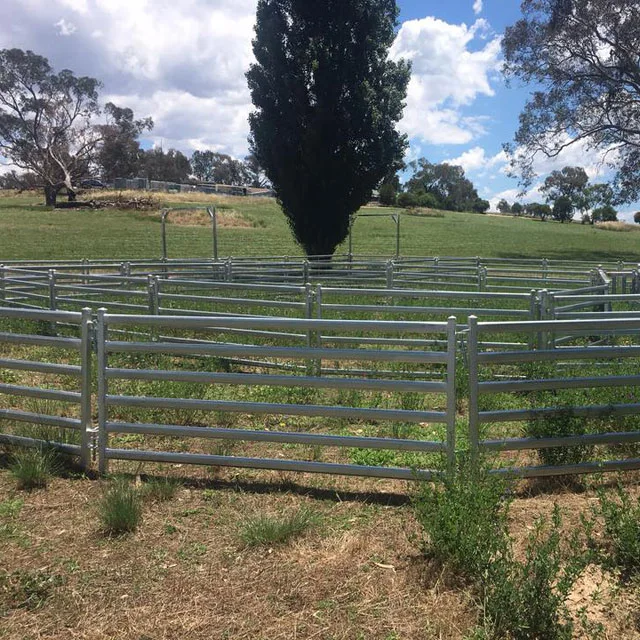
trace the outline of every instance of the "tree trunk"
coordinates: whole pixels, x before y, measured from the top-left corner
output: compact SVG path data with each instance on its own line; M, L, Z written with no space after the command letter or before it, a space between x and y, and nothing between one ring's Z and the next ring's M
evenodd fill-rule
M45 185L44 189L45 195L45 202L46 206L50 206L54 207L56 204L57 195L59 190L57 186L53 185Z
M76 200L76 196L77 196L76 192L68 188L67 189L68 202L75 202Z

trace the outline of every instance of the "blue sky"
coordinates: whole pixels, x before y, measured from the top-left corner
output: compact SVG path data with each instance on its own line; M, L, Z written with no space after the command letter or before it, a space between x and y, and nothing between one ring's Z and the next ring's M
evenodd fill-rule
M244 75L252 59L251 46L256 0L39 0L1 0L0 5L0 48L15 47L33 50L47 57L55 68L69 68L79 74L95 76L103 81L102 100L133 108L137 116L152 116L156 125L146 144L177 148L188 154L197 149L211 149L242 157L247 153L247 115L252 110ZM434 162L449 161L462 165L482 196L495 204L502 196L513 202L518 192L517 182L506 175L507 162L501 145L512 140L528 89L516 86L507 89L501 75L500 39L505 27L519 19L519 3L515 0L399 0L401 25L391 55L412 59L413 71L404 117L399 127L410 136L409 160L424 157ZM537 166L541 179L551 170L567 165L583 165L592 178L599 181L607 177L597 155L576 144L557 160L540 159ZM537 184L524 200L540 198Z

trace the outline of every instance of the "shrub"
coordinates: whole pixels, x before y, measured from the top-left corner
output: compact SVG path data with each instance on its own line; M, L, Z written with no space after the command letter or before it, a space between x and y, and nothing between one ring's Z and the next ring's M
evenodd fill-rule
M408 192L402 192L397 197L397 203L399 207L406 208L414 208L419 206L418 198L415 194Z
M247 518L242 527L240 536L246 546L269 545L283 543L292 538L299 536L310 527L317 523L318 515L304 506L297 510L282 516L273 516L262 514Z
M437 209L442 207L442 204L439 200L434 194L430 193L424 193L417 196L418 206L428 208Z
M24 448L13 454L13 458L10 467L10 471L17 481L18 488L30 491L34 489L46 487L51 476L57 469L59 465L59 461L57 453L53 450L49 448Z
M426 554L451 565L454 570L470 578L478 578L495 559L506 552L508 540L506 522L509 502L504 481L464 463L454 476L445 478L442 485L423 484L415 501L416 516L426 535L423 541L423 549Z
M560 532L561 518L559 509L556 504L550 523L543 519L539 519L528 539L523 562L514 560L511 551L488 566L481 588L485 619L490 630L490 637L517 640L570 640L573 636L573 625L566 606L566 600L575 582L586 565L586 556L578 551L577 534L566 548L562 544Z
M474 585L482 613L483 626L475 629L471 637L477 639L548 640L572 638L572 623L565 604L568 595L586 563L588 556L581 552L577 532L567 544L563 546L560 533L561 519L557 505L550 523L540 518L527 542L524 561L516 561L507 524L510 501L505 495L506 483L468 465L462 467L453 478L446 479L441 487L424 484L416 500L416 515L427 536L422 545L429 555L445 562Z
M142 519L142 509L139 495L135 488L125 479L119 478L114 481L104 493L99 504L99 513L102 529L107 535L118 535L135 531Z
M608 562L618 567L629 573L640 571L640 497L635 499L619 484L616 489L616 499L609 497L603 489L598 492L599 505L594 509L594 514L603 520L609 553Z
M391 183L385 183L380 186L379 193L379 197L380 203L386 206L392 206L396 204L396 200L397 196L396 187Z
M583 418L573 416L571 408L567 407L554 416L542 416L528 422L525 427L526 435L535 438L546 438L588 434L587 421ZM592 456L593 446L587 445L552 447L538 449L538 455L543 465L551 466L561 466L581 463L589 460Z

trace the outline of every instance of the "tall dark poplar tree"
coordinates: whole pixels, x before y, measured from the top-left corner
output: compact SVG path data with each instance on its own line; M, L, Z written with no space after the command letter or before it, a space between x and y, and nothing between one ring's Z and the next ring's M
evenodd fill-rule
M370 198L371 193L386 175L400 167L407 140L394 127L402 116L411 67L406 61L389 61L388 54L394 39L398 13L395 0L259 0L253 47L256 61L246 74L255 110L250 116L251 150L270 181L297 240L309 256L331 255L348 234L349 217Z

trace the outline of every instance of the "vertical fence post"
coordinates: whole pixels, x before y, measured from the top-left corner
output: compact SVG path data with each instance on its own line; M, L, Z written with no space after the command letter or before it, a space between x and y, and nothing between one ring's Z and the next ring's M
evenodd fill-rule
M529 321L535 321L539 319L538 315L539 309L537 295L535 288L530 291L529 306ZM532 332L528 334L528 346L531 351L535 348L536 344L540 344L540 340L539 336L536 340L536 335Z
M56 291L56 273L54 269L50 269L48 272L48 279L49 301L49 309L53 311L57 310ZM56 322L50 322L50 330L52 335L57 335L57 326Z
M547 312L549 320L556 320L556 315L555 306L556 308L555 294L552 292L548 292L547 299L548 308ZM548 334L548 348L552 349L556 349L556 335L555 331L550 331Z
M539 311L541 320L548 320L548 290L544 289L539 292L540 296ZM545 349L548 348L548 337L546 331L542 331L540 334L541 348Z
M468 339L467 343L468 355L469 379L469 431L470 453L473 461L477 461L479 454L479 413L478 390L479 377L478 364L478 320L476 316L469 316L468 321Z
M89 284L89 280L88 276L90 275L90 271L89 262L86 258L82 258L82 272L83 276L82 283L85 287Z
M314 315L313 304L314 306L314 294L313 289L310 283L305 283L305 319L312 320ZM316 333L311 328L307 328L306 335L306 343L308 348L317 347L318 339ZM320 363L316 360L310 360L307 361L307 375L317 375L320 368Z
M105 474L108 470L107 450L108 444L107 419L107 407L106 398L108 391L106 373L106 369L108 364L107 360L106 345L108 328L105 316L106 312L106 308L99 308L97 314L96 337L97 363L97 398L98 420L98 445L97 450L98 468L99 474Z
M150 315L159 315L158 277L150 274L148 277L148 311Z
M396 258L400 258L400 224L401 216L398 212L395 217L396 217L396 250L395 254Z
M447 471L450 477L455 473L456 463L456 363L457 358L456 347L456 316L450 316L447 321Z
M548 277L548 270L549 266L548 259L543 257L542 262L542 270L543 280L546 281Z
M319 283L316 287L316 319L322 319L323 315L322 314L322 298L323 294L322 287Z
M353 226L355 219L355 215L351 215L349 220L349 224L348 247L348 260L351 264L353 255L352 248L352 232Z
M309 273L309 262L306 258L303 262L303 285L305 286L309 286L309 280L310 282Z
M218 244L217 221L217 211L215 205L207 209L212 221L213 245L213 258L216 262L218 259Z
M162 257L163 261L167 261L167 252L166 229L166 219L168 215L169 211L168 209L164 209L161 213L161 228L162 250Z
M92 408L91 403L92 391L91 384L92 362L92 332L93 328L92 317L92 313L90 308L82 308L81 339L81 446L80 461L82 468L86 470L90 466L93 434L92 425Z
M6 306L6 268L4 264L0 264L0 306Z
M394 285L394 264L392 260L388 260L386 264L386 271L385 269L386 277L386 285L387 289L393 289Z

